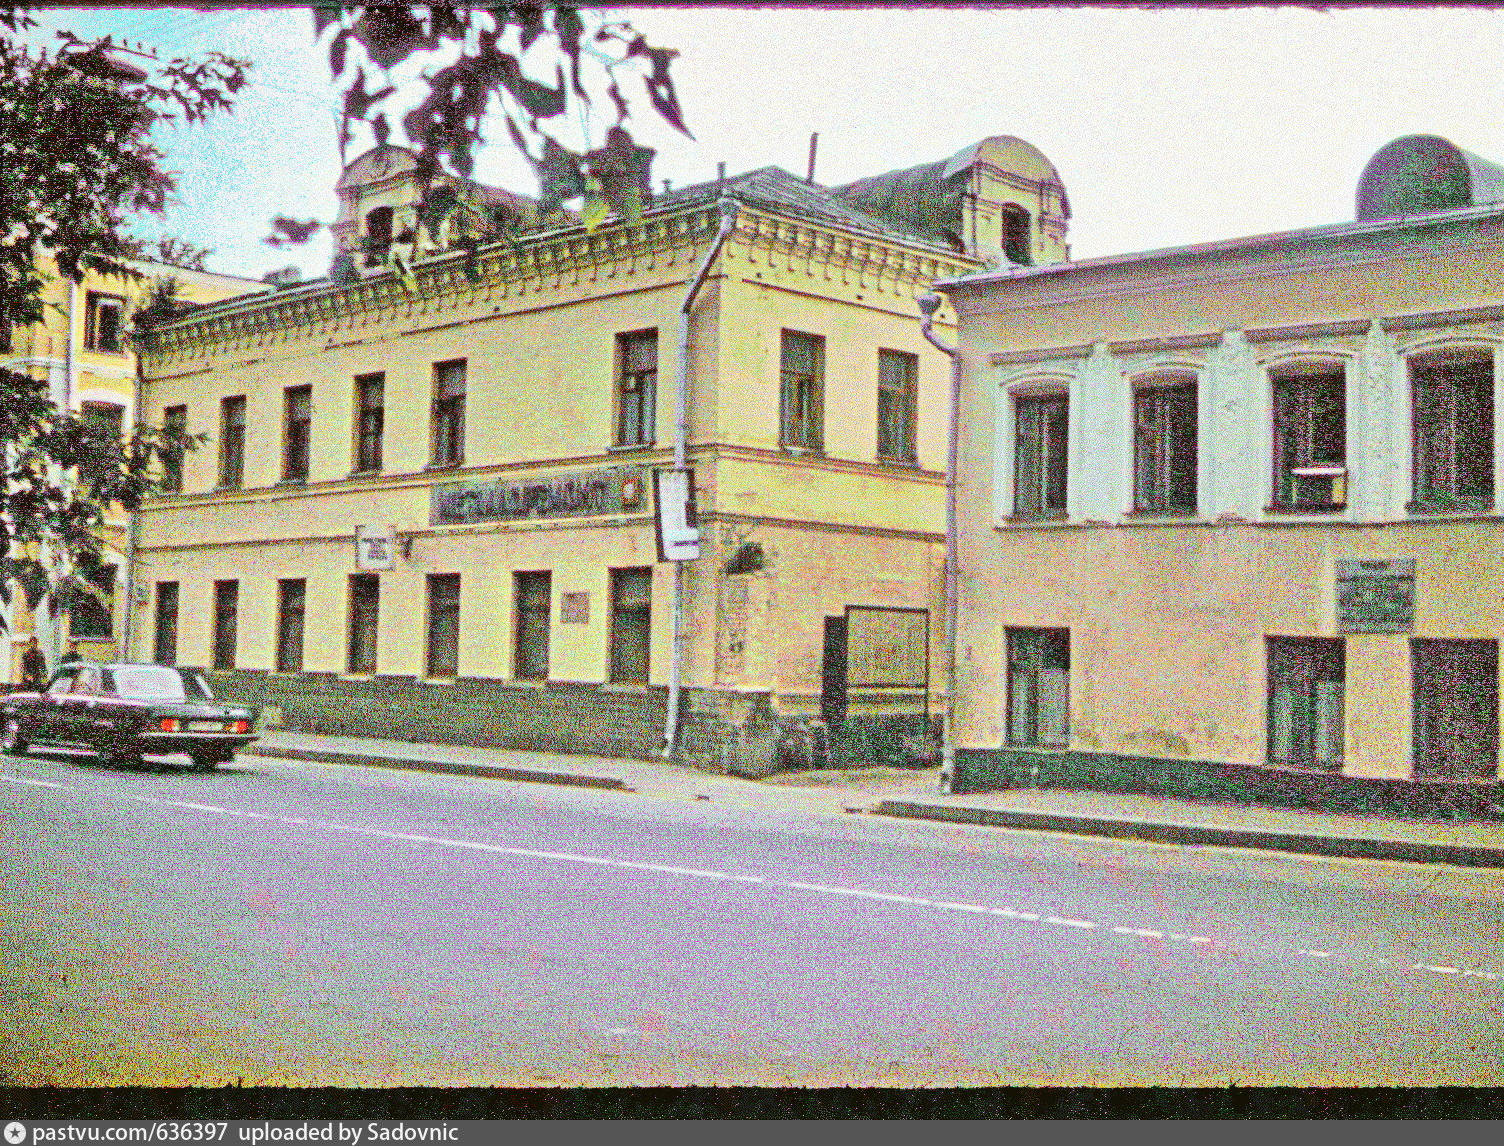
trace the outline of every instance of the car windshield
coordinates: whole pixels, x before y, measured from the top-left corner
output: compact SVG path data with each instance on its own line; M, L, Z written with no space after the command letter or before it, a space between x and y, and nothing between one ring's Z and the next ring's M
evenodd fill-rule
M130 699L175 701L212 699L212 694L201 676L194 672L155 666L134 666L113 669L114 690L117 696Z

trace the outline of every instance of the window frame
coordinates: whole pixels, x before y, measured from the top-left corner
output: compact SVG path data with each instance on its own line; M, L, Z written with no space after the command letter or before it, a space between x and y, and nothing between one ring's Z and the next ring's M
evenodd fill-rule
M879 347L878 356L876 456L880 461L912 465L917 463L918 356L909 352Z
M311 459L312 399L313 389L311 383L284 387L283 419L282 482L305 484L310 477Z
M233 671L236 667L238 635L239 579L221 579L213 581L211 643L211 667L217 671Z
M89 594L82 594L69 609L68 624L69 637L89 641L104 641L113 640L115 636L115 612L116 596L115 587L119 573L118 566L107 566L116 571L102 591L104 599L100 600Z
M1499 756L1499 640L1491 638L1450 639L1412 638L1410 644L1412 708L1411 751L1412 774L1415 779L1472 780L1497 780ZM1469 673L1459 672L1460 662L1471 661ZM1469 733L1477 752L1467 752ZM1475 712L1468 714L1464 707L1471 702ZM1444 688L1450 673L1452 688ZM1480 704L1489 711L1479 713Z
M513 680L546 681L549 675L552 614L552 571L514 571L513 579Z
M161 486L162 492L182 492L184 472L183 470L184 452L182 448L169 446L164 453ZM163 432L180 434L186 436L188 423L188 404L179 404L163 408Z
M1265 757L1272 766L1340 773L1344 762L1346 667L1344 638L1266 637L1266 732ZM1282 687L1289 696L1288 731L1281 734L1279 727L1282 718L1279 699ZM1281 753L1281 741L1288 741L1290 751ZM1335 695L1329 686L1324 697L1322 686L1336 684ZM1320 747L1325 743L1330 749L1323 754Z
M1134 384L1131 407L1133 455L1133 514L1194 517L1199 507L1199 381L1193 376L1175 374Z
M609 614L607 660L607 683L618 685L646 686L651 682L652 607L652 566L638 566L609 569ZM645 585L646 593L633 592L629 595L627 591L629 584L634 590Z
M1007 626L1005 647L1006 706L1004 716L1007 745L1011 747L1058 749L1068 748L1070 735L1070 701L1071 645L1069 629L1056 627ZM1060 683L1057 719L1048 729L1043 725L1046 715L1041 708L1042 698L1041 683L1045 672L1064 674Z
M374 372L355 376L353 382L353 474L378 473L383 469L385 372ZM374 392L377 402L370 401Z
M79 414L82 419L96 426L101 426L111 432L115 441L123 441L125 430L124 419L127 407L121 402L86 400L80 404Z
M180 581L157 581L154 592L153 627L153 662L174 667L177 662L178 635L181 595Z
M274 661L275 671L281 673L302 672L304 657L307 583L306 578L284 578L277 581L277 622Z
M1495 373L1493 352L1485 350L1452 350L1412 355L1406 362L1411 401L1411 500L1406 509L1412 513L1485 513L1493 510L1496 498ZM1458 423L1470 411L1474 420L1467 428L1473 441L1472 468L1480 482L1476 489L1460 489L1458 447L1462 432ZM1464 386L1474 391L1474 397L1480 400L1471 405L1459 400ZM1461 380L1456 376L1476 371L1473 380Z
M350 574L347 582L346 671L352 675L375 675L378 666L381 583L379 575L375 573Z
M615 340L615 421L614 444L623 448L652 446L656 439L656 414L659 350L658 328L645 329L618 333ZM651 366L634 363L634 349L650 347Z
M821 453L824 449L825 336L783 328L780 334L780 360L779 445L785 449ZM808 350L807 361L795 361L792 351L801 346Z
M465 458L465 409L468 386L467 359L462 358L435 363L432 369L430 468L455 468L463 465Z
M1069 492L1069 393L1063 389L1012 393L1014 431L1012 519L1021 521L1062 520L1066 517Z
M1346 371L1344 363L1323 363L1270 371L1270 414L1272 464L1270 510L1274 512L1333 512L1347 507L1347 438ZM1324 499L1300 496L1303 489L1328 492ZM1330 423L1322 430L1323 406L1329 419L1335 411L1335 431Z
M425 627L424 674L427 679L456 679L459 675L459 662L462 582L459 573L438 573L425 575Z
M244 489L244 470L247 427L247 398L244 394L228 396L221 399L218 487L222 489Z
M86 292L84 348L90 352L122 355L126 353L125 336L125 322L126 300L123 296L108 292L90 290ZM117 311L113 326L112 345L102 345L101 329L109 329L100 322L101 311L110 309Z
M1017 265L1032 266L1034 262L1033 253L1033 217L1026 207L1012 202L1002 205L999 222L1000 230L1000 243L1004 256Z

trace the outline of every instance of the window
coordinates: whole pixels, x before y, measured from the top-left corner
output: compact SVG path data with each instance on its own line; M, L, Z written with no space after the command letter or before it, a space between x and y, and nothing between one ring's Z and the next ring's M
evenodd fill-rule
M219 470L219 486L231 489L241 488L244 474L244 455L246 424L246 399L244 395L224 398L221 403L221 424Z
M277 672L297 672L303 669L303 657L306 581L302 579L285 579L278 582L278 605L275 665Z
M1002 211L1003 250L1005 257L1015 264L1032 265L1031 220L1028 210L1015 204L1007 204Z
M87 423L101 430L114 440L119 441L123 436L123 419L125 410L122 405L110 402L84 401L81 407L82 419Z
M427 576L427 599L428 603L426 665L427 675L431 677L455 677L457 673L460 608L460 574L437 574Z
M0 354L9 354L13 352L13 325L4 309L0 307Z
M182 490L183 480L183 448L169 443L163 461L162 487L164 491L173 492ZM163 409L163 428L168 437L185 436L187 432L187 405L176 405Z
M1197 389L1195 381L1139 388L1134 395L1135 462L1135 511L1194 514L1197 502Z
M877 455L880 459L907 462L916 460L917 356L892 350L878 350Z
M349 614L348 671L352 673L375 673L377 664L377 636L379 613L379 579L377 574L355 574L349 578Z
M823 449L824 338L816 335L784 330L781 339L781 418L780 443L785 446L814 450Z
M85 347L90 350L109 353L122 353L124 349L123 341L124 299L118 296L90 291L86 297L85 330Z
M1424 511L1477 511L1492 508L1494 494L1493 373L1491 359L1480 357L1436 358L1413 361L1411 367L1413 426L1413 509Z
M649 445L654 441L657 368L657 333L656 329L617 335L617 412L616 445Z
M213 626L212 667L221 671L235 668L237 638L238 606L238 580L216 580L213 586Z
M283 481L305 482L309 474L309 464L311 425L311 386L303 385L286 388L284 392Z
M464 459L466 375L466 363L463 359L437 364L434 368L434 390L432 414L433 428L432 464L436 466L458 466Z
M1291 767L1341 770L1343 758L1345 647L1341 639L1322 638L1312 639L1269 637L1267 644L1268 684L1268 758L1271 763Z
M97 597L91 592L82 592L73 602L69 610L69 635L74 638L100 640L109 640L113 637L114 578L111 574Z
M651 568L646 568L611 569L611 617L609 641L609 681L616 683L647 684L649 679L649 661L651 606Z
M365 215L365 245L367 253L366 262L368 266L376 265L386 258L392 241L394 214L393 208L389 206L381 206L373 209Z
M1328 367L1320 370L1277 377L1273 380L1273 421L1274 443L1273 507L1279 509L1338 509L1346 503L1345 381L1341 367Z
M1020 519L1043 519L1064 517L1066 510L1068 420L1068 397L1063 394L1040 396L1019 396L1015 401L1014 516Z
M1063 629L1031 628L1008 628L1007 635L1008 680L1008 742L1013 745L1063 747L1068 743L1069 630Z
M175 665L177 660L177 637L179 606L179 584L175 582L158 582L156 586L153 660L160 665Z
M355 379L355 473L373 472L381 470L383 462L382 455L384 424L384 373L361 375Z
M1498 741L1498 641L1483 639L1445 640L1419 639L1412 640L1413 705L1413 754L1415 778L1495 779L1497 775Z
M518 680L544 680L548 677L551 604L551 575L547 572L519 572L514 575L515 626L514 675Z

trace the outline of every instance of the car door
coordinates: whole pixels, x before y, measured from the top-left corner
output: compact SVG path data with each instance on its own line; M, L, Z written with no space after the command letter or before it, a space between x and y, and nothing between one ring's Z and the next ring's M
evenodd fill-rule
M70 696L77 672L69 667L58 671L48 683L31 714L29 738L38 741L66 740L67 716L71 708Z

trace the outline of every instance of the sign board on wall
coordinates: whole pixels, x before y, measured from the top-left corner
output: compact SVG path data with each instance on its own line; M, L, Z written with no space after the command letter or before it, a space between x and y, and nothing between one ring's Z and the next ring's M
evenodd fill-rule
M639 512L643 505L643 475L640 467L611 467L592 470L567 472L523 480L462 482L435 486L431 493L431 520L433 524L463 524L472 522L584 517Z
M700 533L695 504L694 471L689 469L654 470L656 514L655 521L660 560L673 562L693 560L700 556Z
M356 567L363 570L390 570L394 568L396 549L396 531L394 526L361 526L355 528Z
M1344 633L1395 633L1412 631L1414 618L1416 561L1412 558L1388 560L1340 560L1335 563L1337 629Z
M927 689L929 676L929 611L925 609L875 607L848 605L846 609L847 659L847 687Z

